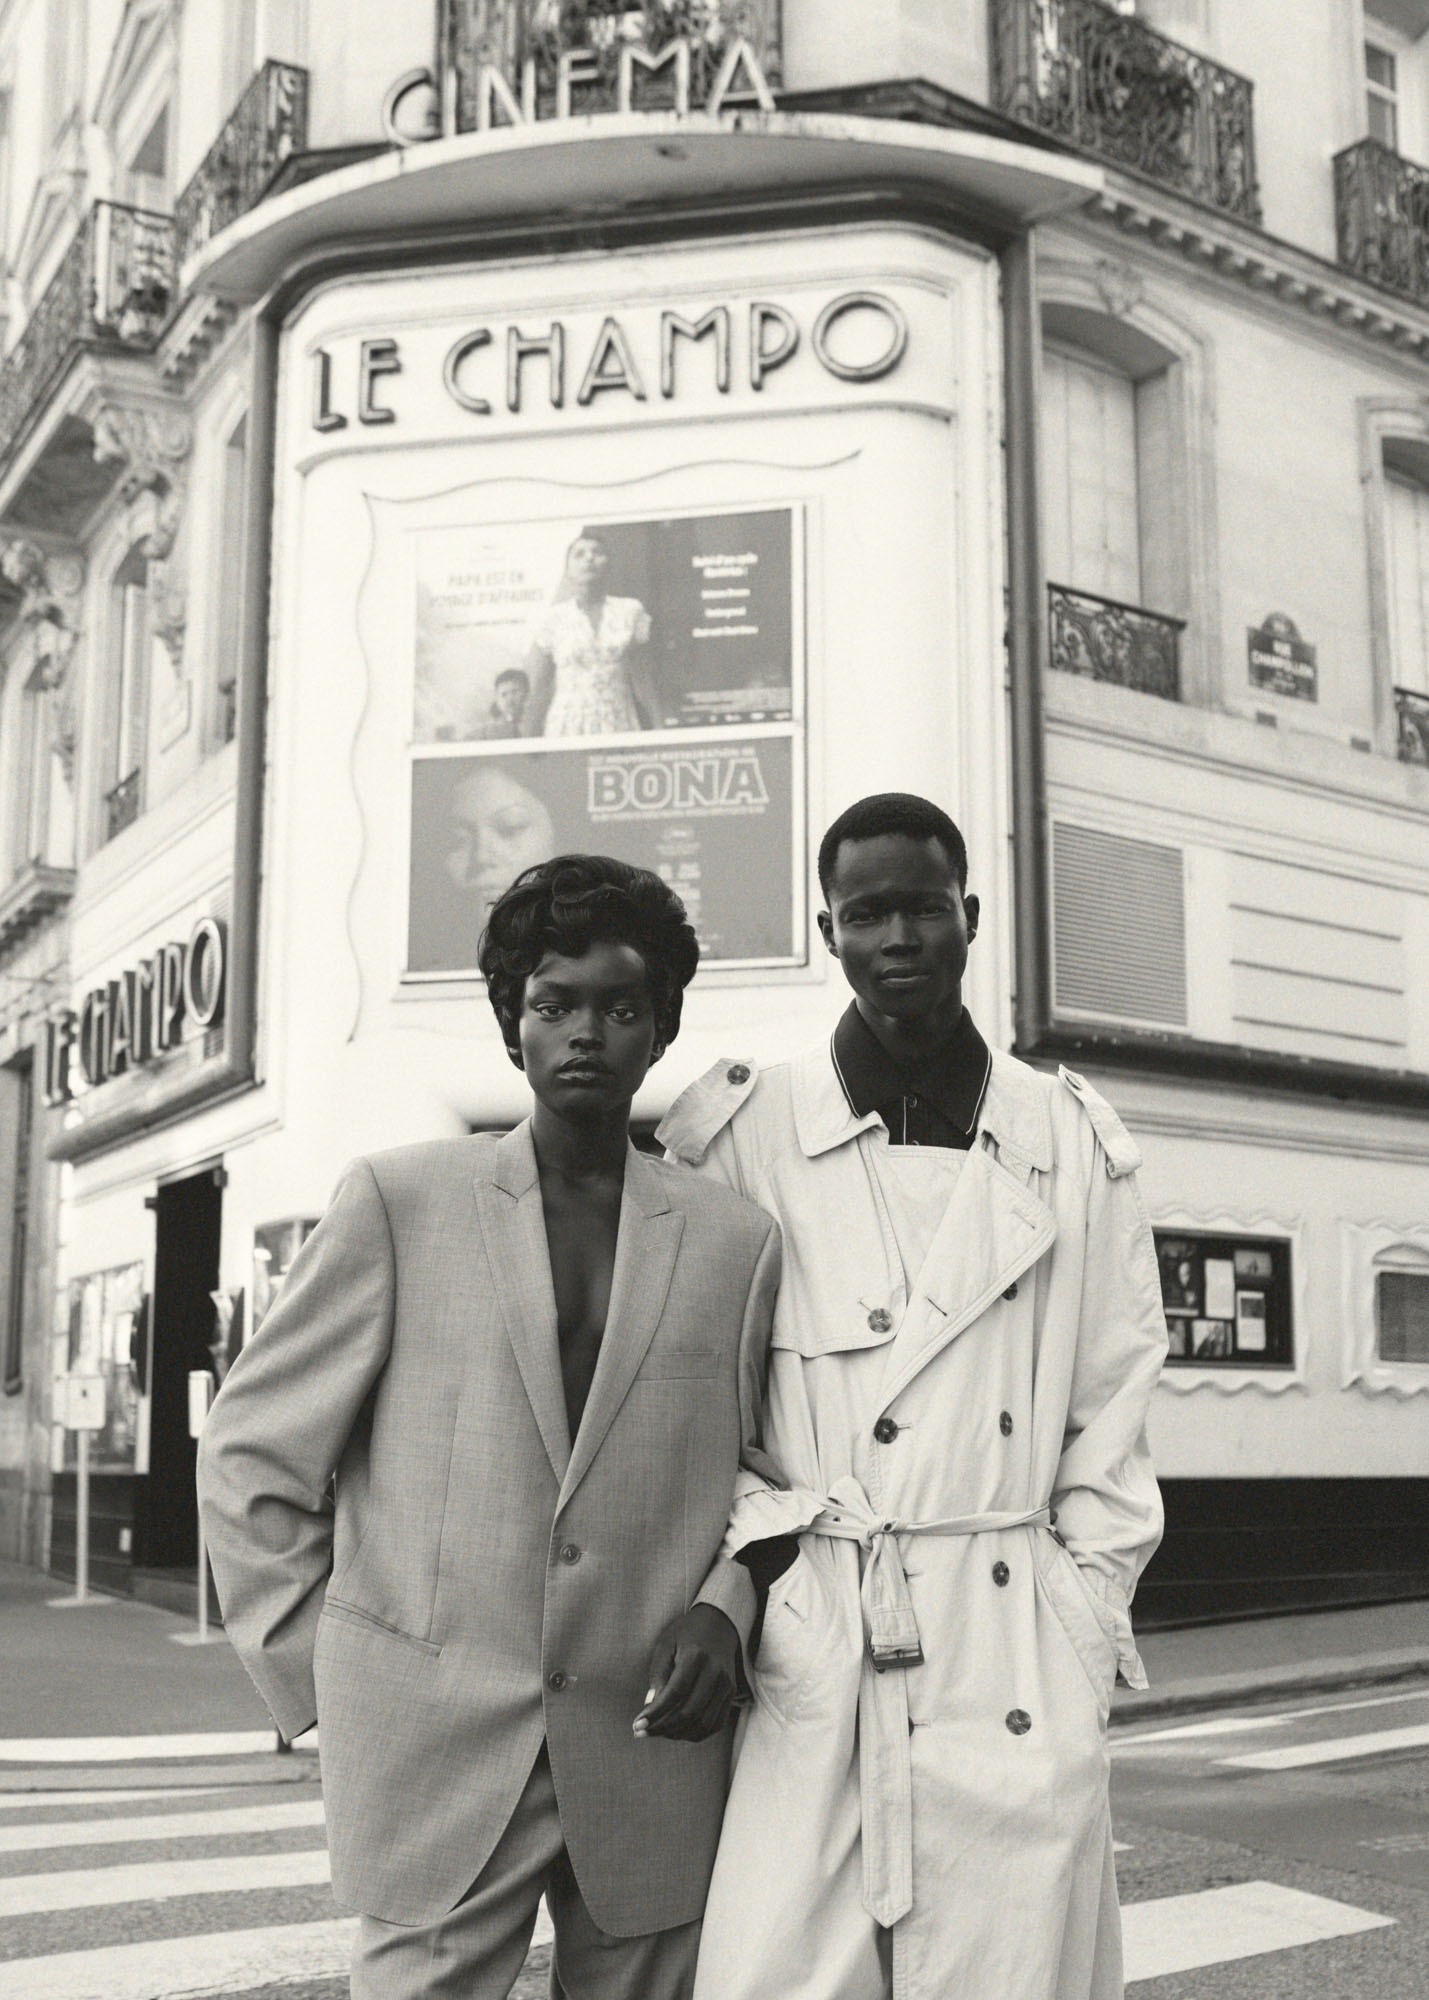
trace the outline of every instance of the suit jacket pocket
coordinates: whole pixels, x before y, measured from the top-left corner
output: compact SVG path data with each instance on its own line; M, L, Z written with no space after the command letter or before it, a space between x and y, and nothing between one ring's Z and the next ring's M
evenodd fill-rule
M340 1599L328 1595L323 1606L323 1616L383 1635L424 1655L439 1656L442 1650L442 1644L409 1633L374 1614Z
M663 1346L657 1340L647 1352L635 1377L636 1382L653 1380L709 1378L715 1376L719 1370L720 1354L719 1349L690 1347L674 1344Z

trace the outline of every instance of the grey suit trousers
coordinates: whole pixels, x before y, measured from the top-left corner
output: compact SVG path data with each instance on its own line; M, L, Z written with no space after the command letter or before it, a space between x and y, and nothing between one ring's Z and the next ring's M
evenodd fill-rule
M567 1857L548 1756L543 1742L510 1821L473 1886L455 1908L426 1923L406 1927L363 1915L360 1921L351 1974L351 2000L506 2000L525 1962L542 1894L546 1897L555 1933L550 1991L553 2000L690 2000L700 1935L699 1921L634 1937L616 1937L599 1929L586 1907Z

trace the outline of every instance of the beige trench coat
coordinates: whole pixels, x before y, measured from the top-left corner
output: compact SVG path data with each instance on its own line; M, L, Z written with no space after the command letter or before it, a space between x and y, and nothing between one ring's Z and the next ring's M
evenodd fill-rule
M854 1117L824 1044L759 1075L749 1063L721 1064L683 1094L660 1130L671 1154L760 1202L784 1230L784 1272L772 1338L766 1443L792 1484L785 1494L744 1476L725 1552L766 1534L803 1529L799 1559L772 1590L707 1914L696 2000L862 2000L890 1989L897 2000L1115 2000L1122 1992L1120 1925L1112 1860L1105 1731L1115 1675L1145 1686L1127 1609L1138 1576L1159 1542L1163 1517L1143 1426L1167 1343L1153 1241L1134 1178L1140 1154L1107 1103L1070 1071L1052 1078L996 1053L978 1132L911 1296L871 1158L887 1140L877 1116ZM922 1660L875 1670L869 1642Z

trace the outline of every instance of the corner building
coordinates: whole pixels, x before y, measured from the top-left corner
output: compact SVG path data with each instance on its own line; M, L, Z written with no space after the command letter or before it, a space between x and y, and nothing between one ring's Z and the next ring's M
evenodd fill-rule
M1343 7L1156 5L711 0L701 36L682 37L672 8L356 4L224 11L223 60L194 9L129 6L114 33L50 37L88 144L87 205L55 177L66 134L24 131L36 198L9 238L31 285L0 384L0 520L18 580L7 621L10 757L50 785L43 881L14 872L51 984L17 984L1 1054L40 1078L55 1269L15 1321L37 1417L18 1476L62 1569L73 1545L73 1445L57 1424L61 1375L103 1375L107 1425L95 1443L94 1573L117 1586L173 1594L195 1558L188 1374L225 1370L352 1153L512 1122L526 1107L472 965L484 910L521 865L566 847L599 847L659 869L688 900L706 951L681 1037L636 1107L643 1122L720 1055L769 1061L832 1027L845 995L815 932L817 833L854 796L894 786L939 798L965 828L985 909L969 1000L986 1033L1039 1063L1072 1062L1114 1099L1143 1148L1174 1350L1152 1421L1171 1525L1141 1612L1171 1618L1423 1592L1429 1326L1429 659L1420 564L1429 565L1425 306L1410 221L1419 42L1404 6L1380 26ZM12 73L36 57L22 7L10 17ZM1392 134L1375 47L1396 55Z

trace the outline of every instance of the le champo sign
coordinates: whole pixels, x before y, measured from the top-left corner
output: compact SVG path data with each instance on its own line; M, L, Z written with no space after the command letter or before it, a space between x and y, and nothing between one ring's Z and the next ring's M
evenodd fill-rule
M52 1012L46 1022L45 1099L51 1105L65 1104L85 1089L92 1089L165 1058L190 1034L219 1026L223 1019L227 980L227 931L223 920L206 915L196 923L188 940L164 943L149 957L85 993L78 1007Z
M388 94L384 116L389 135L398 143L561 118L636 112L710 113L750 106L773 111L780 74L779 0L649 0L637 7L620 0L443 0L437 64L399 79ZM414 129L417 116L425 116L425 129Z

